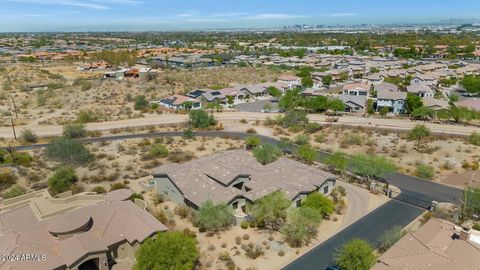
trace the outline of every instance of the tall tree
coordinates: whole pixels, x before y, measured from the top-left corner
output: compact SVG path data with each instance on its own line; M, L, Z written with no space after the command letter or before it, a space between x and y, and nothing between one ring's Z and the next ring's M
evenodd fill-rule
M370 244L360 239L354 238L345 244L339 249L335 255L335 260L337 264L341 269L348 270L369 270L376 262L376 257L373 252L373 249Z

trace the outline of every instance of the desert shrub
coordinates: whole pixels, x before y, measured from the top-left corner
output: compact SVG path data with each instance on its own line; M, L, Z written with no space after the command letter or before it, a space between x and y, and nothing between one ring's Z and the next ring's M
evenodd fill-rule
M125 189L129 187L124 183L118 182L116 183L112 183L110 187L110 191L112 191L120 189Z
M235 243L238 245L242 244L241 243L241 237L239 236L238 235L235 239Z
M183 133L183 138L188 139L192 139L194 138L194 134L192 129L190 128L188 128L184 130Z
M87 132L84 125L82 124L68 124L63 127L63 136L67 138L73 139L86 137L87 136Z
M77 177L74 169L68 166L59 166L55 171L52 176L48 179L48 184L49 190L52 195L56 195L63 192L70 190L72 186L78 179L78 177Z
M287 210L290 206L291 202L286 196L283 192L278 191L269 194L265 196L259 200L254 204L252 213L254 218L257 223L257 227L262 227L264 226L271 229L276 230L280 229L286 219L287 215Z
M155 194L153 197L153 202L155 206L165 201L163 196L159 194Z
M277 252L278 256L283 257L285 255L285 251L284 250L280 250Z
M314 141L318 143L322 143L326 142L326 135L324 134L319 134L314 137Z
M181 163L189 161L195 158L195 156L193 152L189 151L183 151L179 149L178 149L169 153L168 158L169 161L176 163Z
M26 130L23 130L20 136L21 140L28 143L36 143L38 141L38 137L33 131L29 129L24 129Z
M311 238L315 237L317 233L317 228L321 221L322 217L319 211L312 208L307 207L293 210L288 216L287 223L282 227L281 232L285 235L285 239L288 244L293 247L299 247L309 242Z
M288 128L294 125L299 125L303 127L304 126L309 122L307 115L307 113L303 111L291 110L290 112L289 110L281 120L281 124L283 128Z
M191 212L191 210L188 206L184 205L179 205L174 208L174 213L182 218L185 218L189 216Z
M28 153L24 152L16 152L18 153L12 152L14 153L3 157L4 159L4 163L9 164L13 164L26 167L30 166L33 161L33 157Z
M254 136L250 135L252 136L247 136L245 139L245 143L247 148L254 148L260 145L260 138L258 136Z
M352 145L362 145L363 143L363 139L360 135L351 133L344 136L340 143L341 148L345 148Z
M310 208L318 212L322 217L331 215L334 211L335 210L335 206L334 202L330 199L324 196L320 193L318 192L312 192L302 201L301 206L303 208Z
M94 122L98 120L98 116L93 112L90 110L81 110L77 115L77 122L82 123Z
M296 153L298 158L306 163L310 164L317 159L317 152L309 145L302 145L297 149L297 153Z
M479 230L480 232L480 223L476 223L471 227L475 230Z
M59 138L55 138L50 141L46 148L46 154L49 159L60 162L68 164L77 165L83 165L91 161L94 158L81 142L76 141L65 137L61 137Z
M130 200L132 201L136 201L134 200L136 199L144 200L144 198L142 194L138 193L134 193L130 196Z
M208 127L216 124L216 121L212 114L211 116L206 112L202 110L191 110L189 113L189 122L192 127L197 128L208 128Z
M196 214L195 223L199 228L201 230L211 231L215 232L226 228L232 224L234 219L231 208L227 205L223 203L215 204L211 201L207 201L201 205Z
M431 166L426 164L420 163L421 164L417 164L416 167L415 175L421 178L428 179L432 179L434 176L434 168Z
M402 231L402 227L398 226L394 226L394 227L384 232L379 238L379 246L378 248L380 252L384 252L394 245L395 243L403 237L405 233Z
M189 229L190 228L185 228L183 231L184 234L193 238L196 238L197 236L196 232Z
M25 188L18 185L14 185L14 186L10 188L7 192L3 193L2 197L5 199L13 198L24 194L26 193L26 189Z
M152 157L159 158L163 158L168 156L169 152L166 146L162 144L154 144L150 146L149 152L149 156Z
M157 234L155 240L148 238L142 243L136 254L136 259L135 270L158 269L190 270L194 268L199 257L199 253L195 239L181 232L162 232Z
M272 144L267 143L256 147L253 150L253 154L257 161L264 165L271 163L275 161L280 157L281 157L283 153L281 149L277 146Z
M253 259L255 259L259 257L264 255L264 252L262 246L258 245L247 245L247 246L245 249L245 254L248 258Z
M314 133L318 131L322 128L320 124L312 122L309 122L309 123L305 125L305 132L308 133Z
M134 99L134 109L137 110L143 110L148 108L149 106L148 101L147 101L145 96L143 95L136 95Z
M253 134L257 133L255 129L252 127L251 127L247 129L246 132L246 133Z
M241 227L242 229L246 229L250 226L249 225L248 221L245 221L241 222Z
M97 186L93 188L92 189L91 191L96 193L99 194L103 194L107 192L105 188L102 186Z
M469 137L468 141L472 144L475 145L480 146L480 134L476 132L473 132Z
M11 186L16 183L17 178L15 174L11 171L6 171L4 172L0 171L0 189L5 189Z
M219 255L219 260L224 261L232 260L231 259L231 258L228 252L226 250L225 252L221 252Z
M376 257L371 246L363 240L354 238L345 244L336 252L335 257L335 261L337 265L346 270L370 269L376 262Z
M303 126L295 124L296 125L289 126L288 129L289 132L296 133L300 132L304 129Z
M307 135L299 135L295 137L294 142L299 145L305 145L309 143L310 139L311 138Z

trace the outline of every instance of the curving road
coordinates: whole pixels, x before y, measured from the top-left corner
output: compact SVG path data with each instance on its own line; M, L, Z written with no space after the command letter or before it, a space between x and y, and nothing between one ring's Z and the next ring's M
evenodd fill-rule
M330 124L338 126L359 127L380 129L393 130L409 130L419 123L427 125L433 133L438 134L461 136L467 136L474 132L480 132L480 127L446 124L426 123L422 121L411 121L407 119L396 119L374 118L347 115L338 118L338 122ZM143 118L127 119L123 120L99 122L85 124L88 130L97 131L105 131L122 128L131 127L140 127L156 125L183 123L187 121L188 116L184 114L164 114L160 115L148 115ZM242 112L224 112L214 114L217 120L221 122L237 121L243 119L253 121L260 120L264 120L268 117L272 118L278 115L274 113ZM26 125L17 127L17 135L23 129L30 129L35 132L38 136L53 136L62 134L62 125L35 125ZM327 116L318 114L310 114L309 119L314 122L327 124ZM13 138L12 128L8 127L0 127L0 138Z

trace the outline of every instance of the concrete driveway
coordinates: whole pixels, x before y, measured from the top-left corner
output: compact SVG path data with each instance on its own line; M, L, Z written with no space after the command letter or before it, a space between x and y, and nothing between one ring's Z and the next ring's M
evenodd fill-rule
M343 222L342 227L347 227L355 222L364 216L368 213L369 201L369 192L366 190L361 188L341 181L337 181L336 184L345 188L346 192L346 195L348 202L346 213Z

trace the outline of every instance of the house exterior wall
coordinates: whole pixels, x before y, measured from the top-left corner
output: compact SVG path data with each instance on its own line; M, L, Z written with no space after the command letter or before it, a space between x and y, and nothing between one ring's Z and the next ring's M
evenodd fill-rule
M379 109L385 107L391 108L393 113L396 114L400 114L404 112L404 105L405 101L400 99L401 100L383 99L378 99L377 102L377 111L381 110Z
M124 242L117 247L117 253L118 259L129 258L135 258L135 253L138 249L140 246L141 245L137 242L136 241L133 245L129 245L131 244L127 242Z
M171 182L169 178L165 176L154 176L154 178L155 188L158 193L159 194L180 205L184 205L184 197L175 185Z
M86 257L84 259L77 263L73 265L69 268L66 269L71 270L79 270L79 268L81 265L83 263L92 259L98 259L98 264L97 266L99 270L108 270L108 262L106 253L101 253L99 254L93 254Z
M325 196L329 196L330 195L332 191L335 186L336 180L333 179L325 181L320 187L316 190Z

